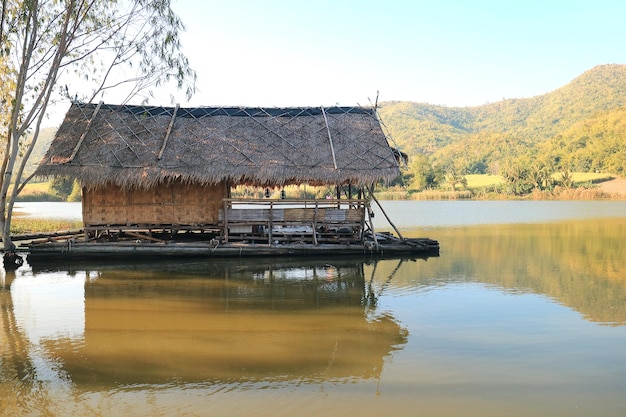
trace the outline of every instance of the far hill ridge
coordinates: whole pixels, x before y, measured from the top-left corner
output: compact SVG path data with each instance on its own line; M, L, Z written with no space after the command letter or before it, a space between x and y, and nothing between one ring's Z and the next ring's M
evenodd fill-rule
M620 122L626 117L623 111L623 106L626 99L626 65L610 64L597 66L584 73L566 85L546 94L530 98L510 99L474 107L449 107L411 102L385 102L380 105L379 114L396 144L411 156L422 154L429 156L434 164L445 166L454 166L457 170L476 173L489 170L493 171L504 162L525 157L531 160L541 157L545 159L544 164L554 168L581 171L592 170L624 174L625 161L605 161L607 157L619 152L626 155L626 124ZM570 160L571 150L580 151L581 147L587 151L576 160ZM581 158L589 160L581 164Z

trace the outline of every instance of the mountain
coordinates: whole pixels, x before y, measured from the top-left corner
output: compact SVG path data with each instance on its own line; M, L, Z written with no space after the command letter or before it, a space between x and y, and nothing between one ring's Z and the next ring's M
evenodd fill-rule
M410 102L385 102L380 105L379 114L393 141L410 156L421 154L428 155L435 164L460 168L468 172L477 167L494 169L497 165L507 160L541 156L552 168L577 170L583 167L564 165L572 163L562 149L571 148L570 142L578 142L578 152L581 148L589 150L589 155L607 155L612 151L626 153L626 130L622 131L618 126L605 134L601 126L609 121L616 122L625 116L622 109L626 103L626 65L611 64L598 66L584 73L565 86L543 95L522 99L510 99L475 107L449 107ZM589 129L602 136L593 141L581 140ZM611 163L612 172L619 174L624 172L624 165ZM604 161L595 161L594 169L606 169ZM578 160L585 159L585 155L578 155ZM606 140L605 136L611 136L611 140Z

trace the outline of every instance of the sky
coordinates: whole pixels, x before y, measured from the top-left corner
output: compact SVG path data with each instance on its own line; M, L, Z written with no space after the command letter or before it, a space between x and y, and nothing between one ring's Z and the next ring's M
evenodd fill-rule
M181 92L175 99L183 106L259 106L276 107L293 106L370 105L376 102L402 100L456 107L475 106L511 98L528 98L547 93L565 85L584 72L600 64L626 64L626 3L622 0L526 0L522 1L460 0L312 0L172 0L172 7L188 28L182 37L183 48L198 76L198 92L188 103Z

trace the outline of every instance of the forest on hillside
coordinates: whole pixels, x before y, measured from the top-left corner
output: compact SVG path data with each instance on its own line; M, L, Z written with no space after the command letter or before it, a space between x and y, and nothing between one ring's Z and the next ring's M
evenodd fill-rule
M555 173L567 176L570 172L599 172L622 176L626 174L626 110L623 106L626 99L626 65L611 64L598 66L586 72L568 84L552 92L531 98L505 100L481 106L458 108L410 102L388 102L380 104L378 110L380 118L392 142L409 155L410 163L402 184L415 191L461 184L466 174L492 174L502 176L507 182L504 192L515 194L526 194L535 189L548 189L555 185Z

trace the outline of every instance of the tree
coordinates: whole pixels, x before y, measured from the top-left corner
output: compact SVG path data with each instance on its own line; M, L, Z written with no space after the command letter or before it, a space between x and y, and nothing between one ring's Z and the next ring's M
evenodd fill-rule
M426 155L419 154L412 157L407 171L404 176L404 183L408 184L408 188L415 190L422 190L436 187L438 183L438 176L441 176L439 172L433 167L431 161Z
M539 190L544 190L550 188L551 175L546 165L540 163L536 163L531 165L528 171L528 178L533 188Z
M467 178L460 171L456 169L452 169L452 170L448 172L445 176L445 181L450 187L452 191L456 191L456 185L459 184L464 188L466 188L468 183L467 182Z
M61 199L66 200L68 196L72 193L74 186L74 180L70 178L66 177L56 177L52 179L52 180L49 186L49 190L54 194L60 197Z
M179 36L184 27L181 21L171 9L169 0L2 0L0 24L0 105L2 112L0 133L4 139L0 175L0 226L5 254L13 252L10 236L11 217L15 198L29 179L23 177L24 168L36 142L42 125L50 106L63 96L90 102L100 94L123 90L125 94L122 103L140 97L144 101L153 96L153 89L172 81L190 97L194 90L196 76L182 51ZM66 85L62 87L62 80L71 81L73 91Z
M574 183L573 178L571 171L567 170L566 170L562 172L558 181L561 186L567 189L570 189L574 187Z
M517 161L507 161L504 165L502 169L501 175L504 179L506 184L507 192L514 195L524 195L529 193L534 186L529 178L529 171L525 162Z

